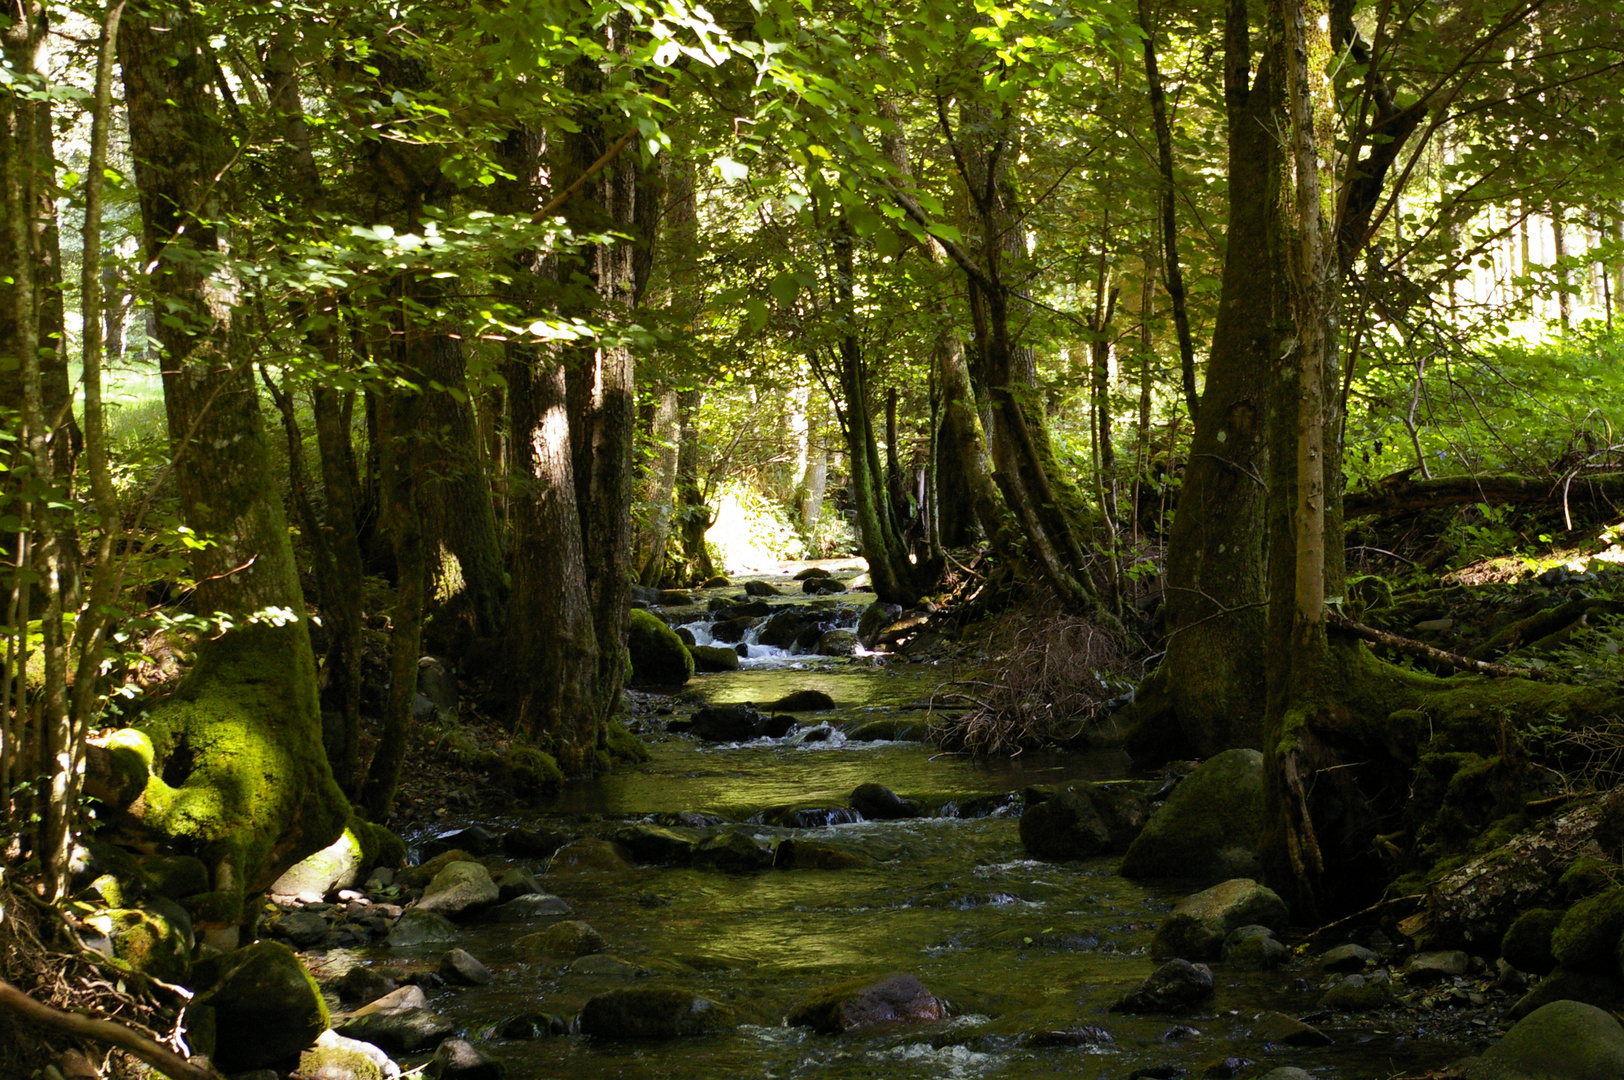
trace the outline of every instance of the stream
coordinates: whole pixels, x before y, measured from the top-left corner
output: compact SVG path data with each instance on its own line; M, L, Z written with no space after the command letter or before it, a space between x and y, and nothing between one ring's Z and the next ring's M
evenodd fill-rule
M800 714L803 724L830 723L837 731L823 742L796 742L796 737L712 745L644 723L652 761L567 789L549 810L478 822L496 833L512 825L602 836L630 821L673 823L677 814L714 814L772 845L788 837L832 843L873 860L865 869L773 870L742 876L675 866L563 871L519 860L604 936L610 953L643 969L635 978L688 988L735 1010L742 1023L730 1034L651 1043L607 1042L574 1035L511 1041L495 1034L504 1018L532 1010L572 1017L589 997L628 984L625 976L583 975L524 955L514 941L546 925L470 924L459 943L496 973L491 986L433 990L429 1004L506 1065L509 1078L808 1078L1108 1077L1257 1075L1287 1064L1326 1078L1363 1078L1424 1071L1461 1056L1460 1040L1394 1014L1311 1018L1336 1041L1325 1048L1276 1047L1250 1033L1260 1010L1313 1015L1323 979L1311 962L1271 973L1232 972L1214 964L1217 998L1201 1012L1173 1017L1112 1014L1107 1007L1156 968L1146 949L1159 919L1190 889L1175 882L1143 884L1117 877L1114 858L1053 865L1025 858L1008 796L1030 785L1126 779L1130 762L1118 751L979 761L937 752L929 743L848 741L842 734L873 718L921 719L919 704L963 671L939 664L797 655L755 646L740 671L697 676L680 697L649 702L681 716L699 703L766 702L803 688L826 691L837 702L834 712ZM950 1007L950 1018L931 1024L825 1036L783 1025L796 1002L826 984L895 971L911 972ZM854 787L875 781L933 810L936 816L792 828L748 823L774 808L843 808ZM348 960L392 967L433 965L446 945L357 951ZM1034 1046L1029 1034L1088 1025L1103 1030L1092 1046ZM838 596L841 607L859 610L874 597L857 591ZM673 827L697 838L724 826Z

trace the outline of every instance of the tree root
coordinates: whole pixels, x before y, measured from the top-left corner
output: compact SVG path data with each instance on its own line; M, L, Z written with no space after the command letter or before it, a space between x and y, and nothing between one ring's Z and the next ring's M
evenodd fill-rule
M173 1080L221 1080L220 1074L211 1069L192 1064L167 1048L116 1022L90 1018L60 1011L40 1003L7 982L0 979L0 1008L18 1015L35 1024L66 1035L94 1040L125 1050L163 1072Z

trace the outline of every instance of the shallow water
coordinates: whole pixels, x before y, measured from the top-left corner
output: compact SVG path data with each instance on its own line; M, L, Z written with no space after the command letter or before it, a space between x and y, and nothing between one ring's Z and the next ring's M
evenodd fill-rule
M808 830L745 826L765 842L791 836L829 841L872 857L873 868L838 871L772 871L743 877L676 867L548 874L543 883L603 934L612 953L646 969L640 979L687 987L737 1010L743 1024L728 1035L647 1044L609 1043L573 1036L514 1041L489 1036L501 1019L526 1010L573 1016L591 995L628 984L625 979L577 975L521 956L513 942L537 926L474 925L460 943L496 972L493 986L431 993L431 1003L506 1063L508 1077L637 1078L930 1078L1128 1077L1138 1069L1172 1067L1197 1078L1228 1056L1255 1060L1251 1076L1288 1063L1332 1079L1388 1076L1453 1061L1464 1049L1420 1031L1383 1030L1383 1019L1321 1025L1338 1043L1315 1050L1268 1046L1250 1036L1251 1018L1265 1007L1302 1015L1313 1012L1319 988L1289 988L1293 973L1237 974L1214 967L1219 990L1213 1007L1180 1018L1113 1015L1106 1007L1155 968L1145 951L1158 920L1186 890L1172 884L1145 886L1115 876L1113 858L1057 866L1025 859L1013 815L974 818L940 816L893 822L862 822ZM840 807L856 785L874 780L949 815L970 796L1018 791L1029 784L1125 778L1128 764L1123 754L1027 755L1012 761L976 762L915 743L832 741L799 746L786 739L720 747L667 735L653 739L650 764L570 788L548 814L507 820L594 833L665 811L703 811L741 822L774 807ZM836 713L803 715L849 728L875 716L920 716L914 706L955 673L926 665L867 666L796 657L806 669L763 668L696 678L689 695L716 702L767 701L805 687L827 691L837 700ZM932 1025L828 1037L782 1026L795 1002L825 983L901 970L911 972L951 1005L951 1018ZM1097 1024L1109 1040L1081 1049L1023 1046L1023 1033ZM435 961L446 946L369 953L368 961L396 965Z

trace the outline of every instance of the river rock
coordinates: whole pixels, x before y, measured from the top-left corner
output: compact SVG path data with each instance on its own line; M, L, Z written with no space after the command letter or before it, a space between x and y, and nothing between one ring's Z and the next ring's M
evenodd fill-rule
M813 566L809 566L793 575L793 580L800 581L804 581L815 578L826 578L830 576L830 571L821 567Z
M695 645L689 642L689 651L693 657L695 667L697 671L711 673L739 670L739 655L734 649L708 645Z
M745 583L744 588L746 594L759 597L774 597L784 595L782 591L769 583L762 581L751 581Z
M197 1005L208 1005L214 1009L216 1037L214 1065L228 1072L244 1072L273 1065L291 1057L310 1045L329 1025L329 1011L316 984L289 947L281 943L262 941L246 946L222 958L220 979L211 991L197 1000Z
M469 986L486 985L493 981L493 974L483 963L460 947L449 951L442 956L439 965L439 973L448 984Z
M1507 962L1520 971L1538 975L1548 975L1557 965L1551 949L1554 932L1560 924L1564 913L1553 909L1535 908L1524 912L1513 921L1502 940L1501 955Z
M703 1035L734 1029L736 1021L730 1010L710 1000L678 988L664 987L639 987L612 991L589 999L580 1013L580 1030L589 1037L609 1039L667 1039Z
M473 854L458 848L437 854L418 865L403 868L397 875L397 884L418 893L427 886L438 873L453 862L470 862L477 861ZM436 842L430 841L423 846L430 848Z
M462 1039L447 1039L438 1046L427 1068L427 1075L434 1080L497 1080L504 1075L505 1070L503 1064Z
M499 888L483 865L473 862L455 862L448 865L434 877L417 903L417 910L439 913L448 916L471 913L496 904L501 898Z
M847 734L848 740L861 742L872 741L894 741L923 742L927 740L927 726L919 721L894 718L885 718L865 722Z
M1142 797L1123 787L1083 783L1068 787L1042 801L1028 806L1020 818L1019 833L1024 847L1031 857L1048 861L1060 861L1093 857L1101 854L1125 851L1144 826L1148 813L1148 805Z
M827 988L804 1000L793 1009L787 1019L788 1025L809 1027L823 1034L836 1034L883 1024L929 1022L941 1019L945 1013L942 1003L927 990L917 977L906 973L893 973L876 981L856 980Z
M1276 969L1290 958L1290 949L1277 940L1270 928L1255 924L1238 928L1226 935L1222 948L1222 960L1235 969L1260 971Z
M272 884L269 891L273 899L311 894L325 897L340 889L353 887L359 879L364 863L364 858L360 842L351 828L346 830L329 846L305 858L285 872Z
M601 934L588 924L579 920L562 920L541 931L520 937L516 944L523 952L552 956L573 958L603 951L606 944Z
M687 865L691 860L695 844L693 839L661 827L645 824L633 824L616 831L613 835L614 841L631 853L633 859L640 863L660 865Z
M299 1075L314 1080L373 1080L376 1076L388 1080L401 1075L401 1068L387 1053L373 1044L345 1037L330 1029L319 1035L313 1048L300 1055Z
M504 870L495 878L500 900L506 902L524 896L543 893L544 889L534 875L522 867L514 866Z
M1224 941L1230 932L1242 926L1256 924L1279 930L1285 926L1288 914L1286 905L1274 892L1249 879L1234 879L1190 896L1180 902L1158 930L1151 944L1152 956L1205 960L1219 958Z
M724 575L718 574L704 580L699 587L705 589L725 588L731 585L730 579Z
M1404 973L1406 983L1423 984L1463 976L1468 972L1469 959L1466 953L1458 950L1448 950L1422 953L1413 956L1405 966Z
M686 683L694 673L693 658L676 634L662 621L648 612L634 609L629 614L627 645L632 667L629 684L642 687L674 686Z
M789 694L762 707L768 711L781 712L825 711L835 708L835 703L831 696L825 692L813 689L803 689Z
M1566 971L1615 974L1619 973L1618 945L1624 933L1624 888L1614 888L1576 902L1564 916L1551 936L1551 952L1557 963Z
M349 969L337 983L338 995L342 1001L369 1003L399 988L396 980L374 968L356 966Z
M771 850L751 836L738 830L728 829L706 838L693 848L692 863L697 868L717 870L729 873L750 873L768 869L773 865L773 855Z
M835 870L868 867L873 865L872 859L830 844L806 840L784 839L774 851L773 867L782 870Z
M501 845L504 851L511 855L529 858L548 858L571 839L568 835L550 830L536 830L525 828L513 828L502 836Z
M1617 976L1583 972L1571 972L1558 969L1550 975L1542 979L1511 1007L1507 1015L1511 1020L1517 1020L1552 1002L1565 1000L1578 1001L1613 1012L1624 1011L1624 985Z
M1375 952L1352 943L1334 947L1320 956L1320 966L1323 971L1336 973L1359 972L1377 963L1380 959Z
M920 816L919 808L910 800L904 799L878 783L865 783L856 788L849 798L851 806L869 820L899 820Z
M1173 959L1164 964L1149 976L1134 990L1110 1006L1111 1011L1138 1013L1172 1013L1196 1007L1212 998L1214 986L1210 970L1205 964L1194 964L1181 959Z
M631 866L623 849L609 841L587 837L570 842L554 852L547 865L546 871L548 875L565 873L630 871Z
M1175 877L1195 879L1208 884L1235 878L1257 876L1259 865L1256 854L1262 825L1262 754L1253 749L1232 749L1209 759L1182 780L1163 804L1155 810L1129 848L1118 872L1132 879Z
M1502 1040L1466 1069L1467 1080L1613 1080L1624 1075L1624 1028L1612 1015L1591 1005L1573 1001L1559 1001L1544 1005L1519 1021Z
M596 953L579 957L570 963L568 969L570 973L583 976L633 979L649 974L646 970L635 964L622 958L606 953Z
M392 1054L408 1054L427 1049L455 1031L457 1025L422 1005L357 1013L345 1019L334 1029L341 1035L373 1044Z
M763 626L758 636L759 644L787 650L796 643L797 638L812 618L809 614L793 609L776 611Z
M567 917L573 913L569 904L557 896L545 893L537 893L519 897L495 909L494 916L498 923L527 923L541 918L554 917Z
M1327 990L1320 1000L1320 1007L1343 1013L1361 1013L1389 1007L1395 998L1390 981L1385 978L1368 977L1352 973Z
M769 718L749 705L735 704L733 705L707 706L696 711L690 719L688 730L698 738L714 742L740 742L752 740L760 736Z
M828 656L854 656L859 644L854 632L843 629L832 629L820 633L815 648L816 654Z
M1334 1041L1323 1032L1312 1026L1281 1012L1265 1012L1256 1017L1255 1035L1267 1042L1298 1047L1318 1047L1330 1045Z
M303 948L318 944L326 938L330 924L320 915L299 911L286 913L266 924L266 929L275 937L286 939L296 948Z
M504 1039L527 1040L544 1037L568 1034L569 1026L563 1017L537 1012L526 1012L504 1019L497 1027L497 1033Z
M743 641L747 633L761 621L758 617L746 616L739 616L715 622L710 629L713 640L734 645Z
M903 608L899 605L877 601L863 610L859 618L856 632L858 639L865 647L874 648L881 630L901 616Z

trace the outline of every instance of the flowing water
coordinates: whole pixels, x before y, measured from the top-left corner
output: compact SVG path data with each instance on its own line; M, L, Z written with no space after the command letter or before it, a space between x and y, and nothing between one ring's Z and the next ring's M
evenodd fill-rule
M1218 993L1212 1007L1184 1017L1132 1017L1106 1009L1155 968L1146 950L1157 922L1188 889L1130 882L1115 875L1110 857L1059 866L1025 859L1007 800L972 798L1016 792L1030 784L1126 778L1128 761L1116 752L979 762L937 752L925 743L848 741L838 732L825 742L796 743L793 738L725 746L656 734L650 764L570 788L549 812L485 825L523 824L591 834L670 812L701 812L743 823L775 807L842 807L857 784L876 781L931 808L939 816L802 829L744 826L768 844L790 836L827 841L871 857L872 868L732 875L669 866L546 874L542 881L606 938L612 953L644 969L636 978L688 988L734 1009L743 1023L731 1034L658 1043L609 1043L576 1035L517 1041L490 1034L504 1017L532 1010L572 1017L590 996L627 984L626 978L579 975L521 954L514 941L538 926L474 924L460 943L496 972L490 987L439 990L430 1003L504 1061L510 1078L800 1078L830 1080L853 1078L1096 1077L1231 1075L1225 1058L1252 1059L1251 1076L1288 1063L1334 1079L1387 1076L1449 1061L1463 1052L1459 1044L1389 1022L1320 1020L1337 1044L1312 1050L1270 1046L1251 1036L1252 1018L1263 1008L1310 1014L1321 991L1289 973L1234 973L1215 966ZM685 697L713 702L770 701L792 690L821 689L836 699L835 713L802 715L847 730L873 717L919 718L917 706L956 673L942 667L755 652L742 671L698 677ZM894 971L911 971L951 1006L951 1018L935 1024L830 1037L786 1027L782 1021L797 1001L824 984ZM1106 1033L1094 1046L1037 1048L1026 1034L1093 1025ZM362 961L395 965L434 961L445 945L376 951ZM849 607L872 597L841 597Z

